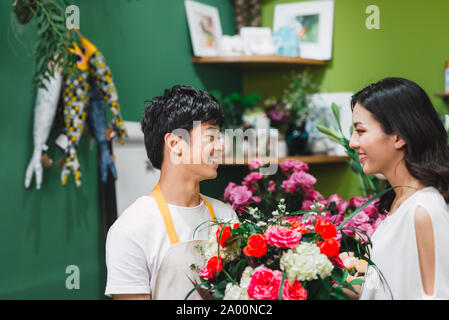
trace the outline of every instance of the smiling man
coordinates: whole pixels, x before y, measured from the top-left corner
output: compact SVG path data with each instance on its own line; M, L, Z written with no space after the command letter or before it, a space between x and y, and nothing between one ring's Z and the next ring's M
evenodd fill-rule
M153 191L138 198L117 220L109 230L106 243L107 284L105 294L116 299L184 299L192 288L195 274L189 266L201 263L202 259L197 248L198 244L205 244L209 236L210 225L207 221L237 220L236 214L231 207L218 200L200 194L199 181L216 178L218 165L222 155L223 147L220 136L220 127L223 122L223 111L214 97L207 93L187 86L178 85L164 92L163 96L153 98L147 107L141 123L147 154L154 167L161 170L160 179ZM201 299L200 295L195 292L190 299Z

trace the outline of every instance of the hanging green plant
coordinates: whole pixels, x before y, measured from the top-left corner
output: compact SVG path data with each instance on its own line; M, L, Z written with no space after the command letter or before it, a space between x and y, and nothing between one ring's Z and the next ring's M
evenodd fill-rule
M73 41L78 42L76 33L72 31L67 30L65 23L65 7L69 4L64 0L60 1L48 0L16 0L13 4L14 11L19 22L25 24L34 18L34 22L37 30L37 37L34 54L36 61L33 82L37 88L45 88L44 79L49 79L57 67L63 67L63 74L69 73L70 68L76 61L77 57L69 52L67 48Z

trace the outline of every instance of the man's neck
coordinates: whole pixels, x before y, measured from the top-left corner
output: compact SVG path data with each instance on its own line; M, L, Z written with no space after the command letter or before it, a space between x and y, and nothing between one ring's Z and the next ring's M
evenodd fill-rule
M199 192L200 192L199 181L195 180L190 177L181 176L183 175L178 172L161 170L161 174L159 182L162 192L165 198L167 203L179 206L188 207L194 207L199 205L200 201Z

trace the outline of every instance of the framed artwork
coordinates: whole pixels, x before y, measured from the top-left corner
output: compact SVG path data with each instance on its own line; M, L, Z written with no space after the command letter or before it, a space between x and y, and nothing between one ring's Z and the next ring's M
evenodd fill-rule
M330 60L332 56L332 43L333 31L334 9L334 0L328 0L324 1L319 1L299 2L275 5L274 16L273 31L276 32L283 27L288 27L294 29L298 34L300 40L299 47L299 56L303 58L322 60Z
M185 5L186 13L194 55L199 57L204 56L218 56L218 47L219 41L222 36L222 31L218 9L215 7L207 5L194 1L186 0Z

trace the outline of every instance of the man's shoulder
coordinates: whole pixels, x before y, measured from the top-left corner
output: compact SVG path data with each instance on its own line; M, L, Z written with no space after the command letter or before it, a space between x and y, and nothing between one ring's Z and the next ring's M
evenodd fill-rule
M148 196L141 196L134 201L129 207L124 210L122 214L118 217L111 227L111 229L118 229L122 230L135 231L142 228L146 229L149 225L153 225L156 221L158 217L158 210L155 203L154 199Z
M203 194L202 193L203 198L211 205L217 218L222 219L236 219L237 215L233 209L232 206L218 199L207 196Z

